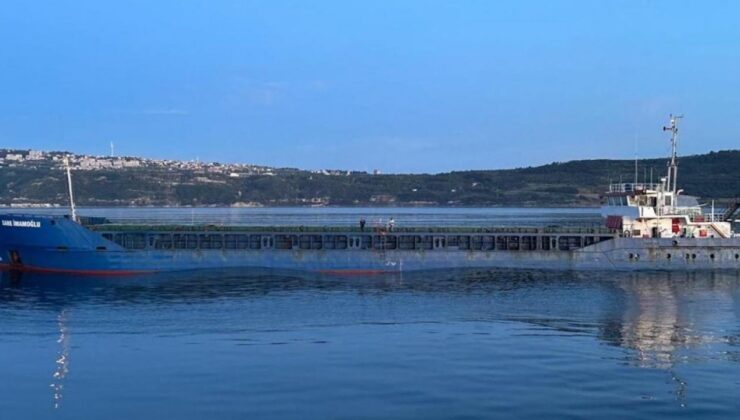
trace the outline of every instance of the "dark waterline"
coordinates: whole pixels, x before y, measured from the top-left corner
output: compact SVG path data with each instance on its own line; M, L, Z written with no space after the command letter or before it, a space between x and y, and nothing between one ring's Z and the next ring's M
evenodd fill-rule
M740 272L689 273L590 273L516 270L443 271L370 277L338 277L261 270L237 271L176 273L133 278L94 278L3 273L0 282L0 406L3 418L220 418L657 418L734 418L740 407L737 395L740 388ZM458 215L433 214L428 217L452 220ZM470 214L470 218L492 218L491 214ZM512 212L501 217L515 218L523 215ZM546 212L539 220L549 224Z

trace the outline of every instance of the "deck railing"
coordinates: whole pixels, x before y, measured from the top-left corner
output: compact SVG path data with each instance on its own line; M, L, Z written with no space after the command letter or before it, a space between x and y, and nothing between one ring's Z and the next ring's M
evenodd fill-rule
M537 227L404 227L393 228L390 232L387 228L373 227L366 227L363 231L358 227L332 226L233 226L211 225L169 225L147 224L99 224L87 226L92 230L110 232L205 232L209 231L218 232L251 232L274 233L352 233L375 234L391 233L462 234L490 233L513 234L581 234L612 235L620 232L602 227L569 227L559 226Z
M659 183L614 183L609 185L609 192L616 193L634 192L638 191L653 190L657 190L660 185Z

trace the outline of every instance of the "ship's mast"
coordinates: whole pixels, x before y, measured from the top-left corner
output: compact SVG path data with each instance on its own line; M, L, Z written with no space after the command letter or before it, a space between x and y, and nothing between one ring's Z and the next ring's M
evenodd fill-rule
M65 155L64 162L66 170L68 184L69 198L70 203L71 215L72 220L76 222L77 220L76 210L74 201L72 181L71 175L71 171L69 163L69 158Z
M672 192L671 204L671 208L675 209L676 205L677 177L677 172L678 168L677 161L677 150L678 128L678 120L684 117L681 115L675 116L670 114L670 126L663 127L663 131L671 131L671 158L669 164L666 187Z

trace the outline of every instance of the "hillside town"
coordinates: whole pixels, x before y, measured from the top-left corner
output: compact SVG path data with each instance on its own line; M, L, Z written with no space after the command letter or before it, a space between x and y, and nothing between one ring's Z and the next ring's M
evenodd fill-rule
M0 168L6 167L11 168L20 166L33 168L34 166L61 170L65 168L64 159L68 158L71 169L87 171L143 168L173 170L184 170L202 173L221 174L236 178L250 176L273 176L280 172L295 172L299 170L290 168L275 168L251 164L233 163L203 162L199 160L190 160L154 159L139 157L110 155L106 156L83 155L66 152L50 151L0 149ZM329 169L310 170L311 173L332 176L349 176L354 173L365 173L363 172ZM381 173L376 170L373 174L377 175Z
M256 175L265 175L270 176L275 174L275 169L263 166L244 164L224 164L212 162L201 162L197 160L188 161L122 156L104 156L82 155L65 152L51 152L35 150L20 150L0 149L0 168L22 166L26 167L41 166L49 168L64 169L64 159L68 158L71 170L109 170L133 168L158 168L163 169L200 171L212 173L227 174L234 177Z

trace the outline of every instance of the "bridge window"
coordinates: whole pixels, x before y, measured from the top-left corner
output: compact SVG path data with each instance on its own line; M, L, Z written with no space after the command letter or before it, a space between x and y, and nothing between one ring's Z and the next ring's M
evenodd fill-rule
M607 198L607 204L610 206L626 206L627 204L627 198L624 196L613 196Z

